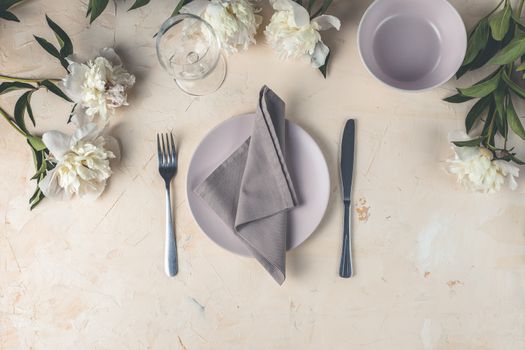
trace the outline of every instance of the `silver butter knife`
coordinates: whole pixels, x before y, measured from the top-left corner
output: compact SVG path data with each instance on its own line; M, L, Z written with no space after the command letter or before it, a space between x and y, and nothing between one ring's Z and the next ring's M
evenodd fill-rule
M346 123L343 134L341 146L341 158L340 171L342 190L342 194L344 206L344 224L342 250L339 274L341 278L350 278L353 274L352 252L351 245L351 194L354 163L355 143L355 123L354 119L349 119Z

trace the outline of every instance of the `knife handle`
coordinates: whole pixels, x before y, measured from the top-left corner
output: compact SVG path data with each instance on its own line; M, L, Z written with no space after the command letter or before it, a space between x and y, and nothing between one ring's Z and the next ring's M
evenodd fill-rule
M350 223L351 216L350 201L344 201L344 224L343 239L341 260L339 273L340 277L344 278L348 278L353 275L353 271L351 249Z

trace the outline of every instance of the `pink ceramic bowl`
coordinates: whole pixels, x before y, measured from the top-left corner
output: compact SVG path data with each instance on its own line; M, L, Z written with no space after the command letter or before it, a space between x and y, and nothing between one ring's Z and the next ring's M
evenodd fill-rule
M402 90L413 91L420 91L430 89L443 84L451 78L462 64L466 50L467 38L465 27L461 17L449 2L445 0L376 0L367 10L361 20L358 31L358 45L361 58L369 72L378 79L388 85Z

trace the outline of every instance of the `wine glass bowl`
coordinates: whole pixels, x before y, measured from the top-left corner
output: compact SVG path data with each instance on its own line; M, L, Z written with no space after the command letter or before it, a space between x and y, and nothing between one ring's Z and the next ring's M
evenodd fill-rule
M226 64L220 50L220 43L212 27L200 17L189 14L181 14L170 18L163 24L157 36L156 45L157 55L160 63L164 70L173 77L178 86L185 92L191 95L205 95L216 91L223 83L226 73Z

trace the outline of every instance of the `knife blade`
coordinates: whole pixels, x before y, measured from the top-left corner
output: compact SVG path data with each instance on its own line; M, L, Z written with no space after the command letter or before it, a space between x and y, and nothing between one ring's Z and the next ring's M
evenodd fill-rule
M352 180L353 176L354 160L355 136L355 119L350 119L346 122L343 134L341 146L341 178L343 198L344 201L350 201L351 199Z
M351 229L351 200L355 151L355 119L348 119L345 125L341 145L340 174L341 178L342 194L344 206L344 219L342 252L339 273L340 277L347 278L351 277L353 274L353 269L351 245Z

